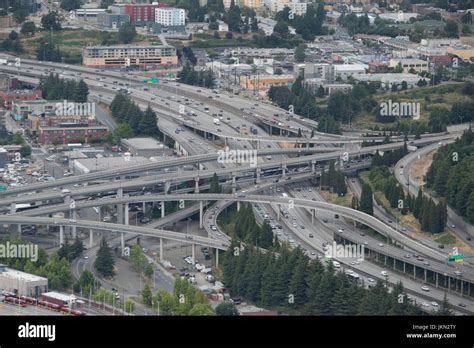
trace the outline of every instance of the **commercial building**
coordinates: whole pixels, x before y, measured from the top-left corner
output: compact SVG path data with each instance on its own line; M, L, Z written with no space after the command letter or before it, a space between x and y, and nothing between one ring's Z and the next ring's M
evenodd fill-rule
M39 126L37 132L38 142L43 145L46 144L86 143L93 142L97 140L102 139L107 135L108 129L107 127L98 125L90 126L86 123L63 123L57 126Z
M352 89L352 84L347 84L329 83L325 80L320 78L311 78L303 80L303 85L314 93L316 93L321 86L327 95L330 95L334 93L339 91L345 93L349 93Z
M165 27L176 27L185 25L185 10L178 8L155 8L155 22L156 22Z
M391 21L401 23L409 22L411 18L416 18L418 17L418 13L413 13L398 12L394 13L382 13L378 16L382 19Z
M121 28L122 24L130 22L130 16L125 14L116 14L106 13L102 13L97 16L97 25L101 27L115 29Z
M451 56L453 56L458 58L466 62L474 62L474 49L472 48L458 48L450 47L447 49L447 53Z
M365 74L368 67L367 65L363 64L344 64L340 65L336 65L334 66L335 74L336 78L341 78L342 80L346 80L351 76L363 74Z
M304 79L318 78L326 80L328 82L333 82L335 75L335 69L333 64L323 63L306 63L302 64L295 64L293 71L295 78L301 77Z
M277 12L284 10L285 7L288 7L290 9L290 13L294 15L302 16L302 15L306 14L307 10L307 5L309 5L305 2L301 2L298 0L294 0L289 2L281 1L277 1L276 4L276 8Z
M132 154L134 156L139 156L148 158L152 157L173 156L173 150L156 140L152 138L131 138L129 139L122 139L121 142L122 147Z
M37 100L33 100L25 101L21 100L19 101L15 101L12 103L11 112L12 117L16 120L22 120L27 119L29 115L36 115L38 116L51 115L55 113L55 110L57 101L47 101L43 99L39 99Z
M248 76L240 76L240 86L245 89L252 90L266 91L273 86L286 86L291 87L294 81L294 75L250 75Z
M0 91L0 99L4 99L4 105L7 109L11 109L12 103L15 101L28 101L37 100L42 97L42 91L38 89L33 90L20 90Z
M178 61L176 50L173 46L161 45L146 46L126 45L121 46L94 46L84 48L82 53L83 59L83 65L89 67L122 67L133 66L137 67L150 66L148 67L157 66L176 65Z
M378 61L372 61L368 63L368 72L373 73L387 73L391 70L390 69L388 62Z
M0 264L0 289L9 292L15 293L19 295L31 297L37 297L48 289L48 279L27 273L15 270L8 268L4 265Z
M98 158L79 159L74 161L70 162L70 168L73 173L77 175L82 174L101 171L109 169L117 169L125 167L123 166L128 166L146 164L150 163L150 160L144 157L138 156L132 156L128 157L128 160L126 156L118 157L103 157L97 156Z
M243 6L245 6L251 8L255 10L256 9L260 9L263 5L263 0L243 0Z
M141 4L137 3L133 4L116 4L109 6L111 13L116 14L124 15L128 15L130 19L130 22L136 24L134 25L142 26L148 22L155 22L155 10L158 8L167 7L168 5L164 3L153 2L152 4Z
M427 79L415 74L405 73L386 73L384 74L368 74L354 75L353 78L358 81L373 82L380 82L382 87L387 89L391 88L393 84L400 85L405 81L408 88L413 88L417 87L417 83L421 80L429 81Z
M400 63L401 65L404 73L408 73L412 69L417 72L428 72L429 68L428 67L428 62L427 62L423 60L415 59L391 59L389 62L389 67L393 69L395 69Z
M0 148L0 168L5 168L7 166L9 158L8 159L8 154L7 150L1 147Z

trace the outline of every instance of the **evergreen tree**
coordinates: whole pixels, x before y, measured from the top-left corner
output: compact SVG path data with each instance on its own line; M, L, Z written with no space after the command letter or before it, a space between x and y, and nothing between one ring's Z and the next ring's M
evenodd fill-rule
M373 215L373 199L372 195L373 195L371 186L368 184L364 184L362 188L361 198L360 199L359 206L359 210L366 213L370 215Z
M94 265L95 268L101 275L106 277L114 275L114 266L115 262L112 255L111 250L104 238L102 238L101 242Z

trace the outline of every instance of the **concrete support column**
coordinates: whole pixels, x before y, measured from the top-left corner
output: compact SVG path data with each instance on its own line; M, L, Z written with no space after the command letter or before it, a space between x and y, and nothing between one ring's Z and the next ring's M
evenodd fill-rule
M240 211L240 201L237 201L237 211Z
M193 244L192 245L192 263L194 266L195 262L195 254L196 250L195 252L195 246L197 245Z
M451 289L451 285L450 287L451 280L450 282L451 277L449 275L448 277L448 291L452 290Z
M463 294L463 282L461 279L461 297Z
M417 266L413 265L413 275L416 280L416 267Z
M171 182L169 181L165 181L164 189L164 193L167 194L168 194L169 191L171 187Z
M146 212L146 202L142 202L142 211L144 215Z
M163 261L164 257L163 259L163 238L160 238L159 255L159 260L162 261Z
M125 212L124 210L125 218L124 223L125 225L129 225L129 205L127 202L125 205Z
M165 216L165 202L163 202L165 201L161 202L161 218L164 218Z
M280 221L280 211L281 207L279 203L277 206L277 220Z
M203 201L200 201L199 204L199 225L200 229L203 229Z
M316 211L312 209L310 210L311 214L311 223L314 224L315 212Z
M260 179L261 171L258 167L256 170L256 184L259 184L260 183Z
M407 263L403 262L403 273L406 273L406 264Z
M426 284L427 281L427 271L425 267L424 272L424 280Z
M77 213L76 209L72 209L70 213L71 214L71 218L76 221L77 217ZM77 229L75 225L73 225L72 228L72 237L74 240L77 236Z
M436 288L438 288L438 277L439 273L436 272L435 275L436 273Z
M199 178L195 178L195 193L199 193Z
M285 178L286 174L286 170L287 168L286 164L283 164L282 167L282 178Z
M89 238L89 248L92 248L93 244L93 231L94 230L90 229Z
M393 262L393 269L396 269L396 261L394 257Z
M219 265L219 249L216 248L216 267L220 266Z
M123 255L125 248L125 244L124 233L121 233L121 251L122 255Z
M118 224L122 224L124 223L123 208L123 204L117 204L117 222ZM121 188L120 187L117 191L117 198L122 198L123 196L123 189Z
M15 214L16 212L16 205L15 203L11 203L10 206L10 214Z
M236 177L233 173L232 176L232 185L231 183L232 190L232 194L235 194L236 190Z
M64 226L61 225L59 228L59 242L60 248L63 244L64 246Z

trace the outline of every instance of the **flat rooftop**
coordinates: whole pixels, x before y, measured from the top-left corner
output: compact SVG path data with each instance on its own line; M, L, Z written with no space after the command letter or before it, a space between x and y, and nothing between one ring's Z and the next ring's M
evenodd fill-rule
M45 278L27 273L15 270L8 268L4 265L0 265L0 277L4 277L21 281L32 282L43 281L47 282L47 278Z
M129 161L125 161L124 157L112 157L94 158L82 159L74 160L74 164L78 167L80 167L83 172L92 172L104 170L109 169L115 169L122 168L125 166L130 166L135 165L146 164L151 162L150 160L144 157L140 156L131 156Z
M157 140L153 138L147 137L141 137L139 138L122 139L122 142L124 146L129 146L134 148L138 150L145 150L150 149L148 150L168 148L166 146Z

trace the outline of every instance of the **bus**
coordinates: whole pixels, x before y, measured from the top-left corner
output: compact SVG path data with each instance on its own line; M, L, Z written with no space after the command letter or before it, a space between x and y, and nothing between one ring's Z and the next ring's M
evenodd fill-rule
M23 204L16 204L15 207L16 212L20 212L22 211L34 209L39 207L34 203L25 203Z
M83 148L83 144L79 143L70 143L68 144L67 145L67 149L70 151L76 149L81 149Z

